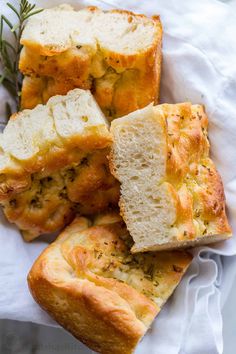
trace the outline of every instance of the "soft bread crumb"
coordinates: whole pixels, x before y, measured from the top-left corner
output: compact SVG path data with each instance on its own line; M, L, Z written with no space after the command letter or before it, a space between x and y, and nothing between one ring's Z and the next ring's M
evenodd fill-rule
M88 45L93 52L98 43L102 49L128 55L134 55L144 50L152 45L158 30L155 26L155 20L150 19L145 16L135 14L124 11L109 11L105 12L95 7L86 8L79 11L74 11L72 7L59 6L51 9L46 9L42 12L31 18L22 35L21 42L24 45L33 46L37 45L41 47L40 54L44 56L43 48L45 47L52 51L59 52L78 45ZM114 35L116 40L114 42Z
M109 207L117 206L119 195L119 184L110 173L107 157L111 143L111 138L106 120L90 92L84 90L76 89L63 96L56 96L50 99L45 106L39 105L32 110L25 110L11 117L0 139L1 146L0 153L0 201L7 219L18 226L22 232L28 242L41 234L53 232L62 228L72 220L76 213L86 215L101 211Z
M148 18L144 16L121 10L103 11L95 7L90 7L77 11L63 6L45 10L31 18L24 29L21 40L24 47L21 53L19 68L25 76L23 84L21 104L23 108L32 108L39 103L46 103L49 98L57 94L65 94L70 90L77 87L84 89L90 89L104 113L110 120L128 113L144 106L154 100L158 100L161 63L161 51L162 29L159 17Z
M150 105L125 117L112 121L111 128L114 142L110 158L110 164L113 175L121 182L121 192L120 203L121 213L135 242L132 251L136 252L171 248L186 247L196 244L203 244L222 240L230 237L231 232L225 212L225 201L222 183L219 175L212 161L209 157L209 144L207 138L207 118L202 106L183 103L184 104L154 106Z

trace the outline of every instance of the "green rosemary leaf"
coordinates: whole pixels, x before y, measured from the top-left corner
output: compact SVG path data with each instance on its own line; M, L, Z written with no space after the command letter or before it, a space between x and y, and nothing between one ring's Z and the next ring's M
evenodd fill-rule
M9 119L13 112L12 113L12 109L9 103L7 102L6 101L5 107L6 115L8 119Z
M20 53L22 49L22 45L20 43L20 39L23 31L25 27L25 21L32 16L44 10L42 9L35 9L36 5L31 3L27 0L19 0L19 9L15 7L9 2L5 4L11 9L18 19L18 23L14 25L9 20L6 16L2 15L0 17L0 60L2 64L3 69L0 75L0 85L3 85L13 97L15 101L16 107L19 111L20 107L20 103L21 91L23 76L19 71L19 63ZM4 24L10 28L13 38L14 42L10 41L3 38L3 34ZM7 112L8 114L9 108Z
M5 77L2 73L0 76L0 85L1 85L3 81L5 78Z
M6 41L4 41L5 45L10 48L11 48L11 49L16 56L16 49L11 45L12 44Z
M1 56L2 54L3 63L5 66L5 68L9 71L7 72L13 73L13 68L12 61L9 54L7 47L4 40L3 42L2 40Z
M13 30L13 26L11 22L3 15L1 15L2 20L5 21L5 22L9 27L10 28L12 33L13 33L14 37L17 38L17 36L15 32L13 31L11 30Z
M20 12L21 14L25 12L26 8L26 4L24 5L22 5L22 1L21 0L20 8Z
M6 66L4 70L5 79L7 79L11 82L15 83L15 73L10 71ZM15 87L15 84L14 85Z
M10 28L11 30L13 27L13 26L11 22L3 15L1 15L2 18L5 22Z
M12 4L8 3L6 5L17 15L18 19L20 19L20 15L17 10Z
M2 85L9 93L12 97L15 97L16 96L16 92L15 89L14 84L9 81L5 79L2 83ZM16 99L15 102L17 103Z
M43 11L43 9L38 9L34 11L29 13L28 15L24 16L24 20L28 19L30 17Z
M27 1L22 1L23 5L22 3L21 11L20 9L21 14L28 13L36 6L35 4L31 4Z
M15 25L14 25L11 30L11 32L15 33L18 28L20 27L20 23L19 23Z
M15 85L13 81L8 78L3 74L3 78L4 77L1 83L2 83L3 86L8 90L11 95L15 95L16 93L15 89Z
M1 16L0 25L0 49L1 47L2 41L3 27L3 20Z
M34 9L36 5L37 4L34 4L29 6L29 10L27 11L30 11Z

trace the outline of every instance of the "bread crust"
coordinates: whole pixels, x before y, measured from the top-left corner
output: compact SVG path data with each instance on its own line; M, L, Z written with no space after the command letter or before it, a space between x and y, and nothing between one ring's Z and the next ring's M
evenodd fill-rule
M46 310L50 315L77 338L97 352L107 354L111 352L118 354L128 354L133 352L137 344L147 330L162 306L179 282L191 261L191 256L183 252L164 253L162 259L158 260L158 256L146 255L146 260L142 260L144 268L150 260L153 269L161 274L159 286L160 290L156 295L160 297L158 306L149 296L144 295L144 291L150 289L156 278L156 273L152 274L153 279L147 278L143 286L135 285L127 275L122 282L117 273L120 266L127 272L137 282L138 276L129 264L131 264L129 248L126 244L130 239L120 217L115 212L97 217L91 226L89 219L81 218L76 218L73 222L58 238L54 243L47 247L34 264L28 276L28 282L32 295L42 308ZM146 273L141 269L137 268L136 272L145 275Z
M168 242L164 244L157 244L152 246L144 247L136 247L135 244L132 248L132 253L146 252L150 251L154 252L158 251L175 250L182 249L180 250L187 249L191 249L191 248L210 244L215 243L229 239L229 234L222 234L219 240L219 235L210 235L205 238L199 237L193 240L183 241L178 241Z
M141 124L137 117L145 116L145 112L149 109L151 119L155 120L155 114L159 114L164 119L157 122L159 126L164 122L166 128L161 135L166 146L163 157L165 169L159 182L158 178L155 183L168 187L169 198L165 204L167 210L171 204L175 214L172 222L165 231L168 236L166 240L156 239L151 242L147 241L141 244L136 243L132 248L132 252L141 252L152 250L172 249L210 243L227 239L232 236L225 210L225 199L224 190L221 178L212 161L209 157L209 144L207 136L208 120L203 106L189 103L182 103L177 105L165 104L153 107L153 112L148 108L135 112L131 115L112 122L111 129L113 136L114 142L110 157L110 168L112 173L121 183L120 212L126 223L134 239L137 231L134 220L129 212L128 201L126 193L128 184L132 188L132 181L128 182L124 172L120 171L119 151L121 151L122 138L115 132L124 129L127 133L130 127L134 128L136 124ZM148 130L144 125L148 123L147 118L143 118L143 137L147 135ZM141 156L145 152L136 148L136 155ZM131 156L127 153L126 159L131 159ZM140 189L139 193L142 200L142 193ZM136 189L135 182L132 190ZM139 221L143 218L140 214ZM138 140L134 146L138 146ZM133 171L134 175L139 171ZM156 186L152 185L153 191ZM147 184L148 180L142 183ZM157 195L154 199L160 197Z
M0 158L0 172L1 176L0 187L0 201L5 215L9 221L16 224L22 232L25 240L30 241L41 234L54 232L61 229L73 219L76 213L86 215L99 212L108 208L117 206L119 197L119 184L110 173L107 158L110 149L111 139L105 120L100 119L97 123L84 122L83 119L94 119L94 116L82 118L75 116L82 128L66 137L59 136L56 126L56 117L46 116L45 120L52 120L50 131L55 140L46 137L50 132L42 130L40 125L33 129L33 124L38 124L35 113L37 111L23 111L11 117L2 137L2 142L6 150L2 150ZM26 133L22 127L29 115L33 118L25 125L31 129L27 134L27 139L32 142L32 147L35 151L21 158L19 148L14 148L14 142L19 141ZM77 95L85 98L86 92L81 90L70 91L67 96L54 97L53 100L60 103L68 100L78 104ZM54 107L49 103L51 115ZM93 97L89 94L88 100ZM42 110L43 114L48 110Z
M56 47L51 44L50 48L38 42L30 40L23 34L21 42L24 46L21 56L19 66L22 73L26 76L23 83L22 94L22 108L32 108L38 103L46 103L49 98L56 94L66 94L68 91L77 87L91 90L106 116L110 119L124 115L130 112L143 107L153 101L158 102L161 68L161 54L162 28L159 16L154 16L150 19L143 15L135 14L129 11L121 10L112 10L107 12L108 14L112 13L119 14L127 19L127 22L135 22L140 21L152 23L153 29L155 34L151 45L146 46L144 42L142 50L138 50L134 53L122 53L99 45L96 49L95 53L91 54L86 48L79 46ZM94 13L101 12L101 9L88 7L82 11Z

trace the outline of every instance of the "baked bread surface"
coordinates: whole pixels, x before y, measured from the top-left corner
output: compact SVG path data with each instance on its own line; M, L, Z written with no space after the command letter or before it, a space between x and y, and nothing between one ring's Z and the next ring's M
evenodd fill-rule
M97 212L117 204L119 196L119 184L110 173L107 157L111 143L111 136L108 129L106 120L90 92L84 90L76 89L63 96L56 96L50 99L45 106L39 105L32 110L25 110L11 117L0 139L1 150L0 155L0 202L3 207L4 212L9 221L14 223L21 229L26 240L30 240L43 233L53 232L63 227L72 220L76 213L87 214Z
M24 47L21 53L19 68L25 76L22 92L22 108L31 108L40 103L46 103L48 99L56 94L65 94L70 90L75 88L90 89L106 116L111 119L128 113L144 106L153 101L158 100L160 75L162 29L158 15L151 18L122 10L103 11L96 7L88 7L77 12L69 5L62 5L55 8L47 9L29 19L21 38L21 43Z
M121 213L134 240L133 252L192 246L196 244L203 244L227 239L231 234L225 211L225 198L222 182L213 162L209 157L209 143L207 137L208 119L202 106L187 103L173 105L167 104L156 106L151 105L112 122L111 127L114 142L110 158L110 164L113 175L121 182L121 194L120 203Z
M132 353L138 343L149 327L162 306L174 290L191 261L191 256L182 251L142 254L132 255L129 250L133 242L120 216L114 212L98 216L92 221L82 217L76 218L51 245L47 247L34 264L28 276L28 282L32 295L42 308L46 310L54 319L92 349L100 353L114 353L125 354Z

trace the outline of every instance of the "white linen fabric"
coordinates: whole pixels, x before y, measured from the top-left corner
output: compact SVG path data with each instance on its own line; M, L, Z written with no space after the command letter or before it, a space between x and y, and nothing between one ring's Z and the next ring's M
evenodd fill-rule
M163 50L163 66L161 88L161 101L171 103L186 101L205 104L210 123L209 130L211 145L211 154L222 176L224 182L229 216L234 233L236 233L236 66L236 51L235 38L236 34L235 1L231 5L214 0L182 1L149 0L143 1L132 0L80 1L67 1L79 8L85 5L97 5L107 9L114 7L125 8L148 15L160 14L164 29ZM236 240L234 236L231 240L208 247L199 247L193 251L194 259L186 275L170 300L163 309L152 327L137 348L136 354L200 354L219 354L223 353L221 307L227 297L232 279L236 272L234 263L236 252ZM38 323L53 326L57 325L38 306L33 300L28 290L26 280L27 274L34 260L46 246L49 241L42 237L29 244L23 241L18 230L7 222L1 214L0 235L0 318L5 318ZM37 0L37 6L50 7L66 1L58 0ZM7 98L5 93L1 88L0 95L2 103ZM6 6L0 10L10 17L10 13ZM2 104L0 114L4 115L4 105Z

